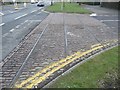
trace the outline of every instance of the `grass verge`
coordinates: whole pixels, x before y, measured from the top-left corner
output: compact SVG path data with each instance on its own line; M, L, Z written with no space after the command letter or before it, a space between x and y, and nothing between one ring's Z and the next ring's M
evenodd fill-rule
M101 87L101 85L103 82L107 80L107 83L107 84L112 83L110 82L114 80L110 80L111 79L114 79L110 77L108 81L107 79L105 78L107 77L108 77L113 73L115 74L116 73L117 75L118 71L118 47L114 47L116 48L111 49L100 54L91 59L83 64L80 65L74 69L70 72L62 76L57 80L50 85L49 88L94 88L103 87L103 84ZM115 76L113 75L112 75L113 77ZM112 73L110 74L108 73ZM107 75L109 74L109 76Z
M52 6L50 6L45 9L47 11L55 13L54 12L63 12L63 13L79 13L79 14L89 14L92 13L91 11L88 10L83 8L83 7L79 5L78 3L73 3L73 2L72 3L66 2L64 3L64 5L63 5L63 3L60 2L59 3L54 3ZM63 7L64 6L64 7Z

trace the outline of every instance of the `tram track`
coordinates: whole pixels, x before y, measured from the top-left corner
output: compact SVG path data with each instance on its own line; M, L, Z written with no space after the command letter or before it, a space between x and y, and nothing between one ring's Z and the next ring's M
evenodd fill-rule
M50 22L46 24L44 23L43 22L43 27L37 28L33 35L31 35L31 39L34 41L32 43L30 39L28 39L28 44L22 44L25 46L21 47L20 46L21 51L19 50L12 56L14 57L9 58L8 62L3 66L3 76L8 77L4 83L8 83L5 87L23 88L34 88L38 87L41 88L43 87L51 81L73 66L82 61L90 57L95 54L104 50L107 48L117 45L117 40L111 40L111 42L105 42L101 44L101 42L97 42L99 43L96 45L91 46L91 48L84 50L86 51L81 51L80 49L76 52L69 53L68 46L68 38L67 33L68 35L69 30L67 30L69 25L66 24L64 14L62 18L63 18L62 24L57 24L53 23L54 21L54 19L52 20L53 17L58 17L53 14L48 21ZM96 38L95 36L92 37ZM85 25L84 28L86 27Z
M63 22L64 32L65 44L65 57L68 55L67 48L68 50L67 45L68 47L67 40L67 27L65 21L65 17L63 12Z
M38 42L37 38L40 39L44 31L45 30L41 31L39 29L39 35L38 33L36 34L35 32L38 32L38 28L37 28L31 32L25 39L23 43L22 41L20 45L19 45L18 49L17 49L9 56L5 58L4 62L5 62L2 67L2 80L1 84L2 82L2 87L4 88L8 87L7 88L13 87L13 85L18 77L19 77L19 73L20 74L22 69L27 61L27 59L24 59L27 57L28 59L28 57L34 48L36 43ZM43 24L44 25L40 28L44 28L45 25ZM47 24L46 26L48 26ZM31 41L33 42L30 42Z
M20 88L41 88L43 87L57 77L67 70L71 68L71 67L84 60L85 60L95 54L102 51L103 50L111 46L115 46L114 45L113 43L104 43L104 45L102 45L102 44L98 42L99 44L91 46L92 48L89 50L84 51L86 52L79 52L79 51L69 56L67 55L67 57L60 60L52 63L53 64L50 64L44 68L39 71L35 74L27 79L22 81L22 82L15 85L15 87ZM64 39L65 43L65 54L67 54L66 51L67 53L67 42L66 44L67 38L67 34L65 26L65 22L63 20L64 24L63 23L64 29L63 27L64 31L64 36L65 34L64 38L65 40Z
M41 88L43 87L51 81L63 73L69 69L73 66L80 62L85 60L93 55L97 54L98 53L102 52L102 51L112 47L113 46L117 45L117 43L112 44L114 43L109 44L111 43L107 44L103 46L100 46L102 45L93 48L87 51L83 52L79 52L79 51L72 55L60 60L59 61L52 64L51 64L42 70L31 77L22 82L21 84L15 86L18 88ZM103 48L104 46L104 50ZM42 74L44 75L41 75Z
M27 70L24 71L24 69L23 69L23 72L28 72L28 71L33 72L30 70L30 67L34 66L34 68L39 68L39 66L41 66L41 69L38 69L40 70L45 67L46 65L49 65L50 62L52 63L58 61L59 59L55 59L54 56L57 56L57 52L55 51L60 48L62 51L58 50L59 51L62 52L62 51L65 51L61 49L62 47L60 47L64 45L64 42L63 45L62 45L62 43L60 43L62 39L62 42L63 42L64 39L61 38L64 38L64 36L61 35L64 35L64 30L61 30L62 28L61 27L64 27L60 25L59 26L57 26L57 28L56 28L56 26L54 26L54 24L52 24L50 26L53 27L51 31L50 27L47 28L48 29L47 32L44 34L43 40L41 40L41 42L38 43L38 45L36 46L36 49L33 51L33 53L31 54L31 56L29 56L29 60L28 61L29 63L33 63L31 65L26 64L25 68L27 68ZM40 52L44 52L45 53L45 51L43 50L45 45L45 48L48 48L49 47L49 49L47 49L47 54L49 51L52 50L52 52L51 53L56 53L56 55L54 54L54 56L51 56L49 57L49 55L46 54L44 54ZM26 77L27 80L27 74L23 75L20 76L19 79L17 83L19 84L19 83L23 82L24 80L22 80L22 76L24 77ZM50 58L51 57L52 58L52 61L49 62L49 61L44 61L44 60L46 60L46 58L48 58L48 57ZM42 56L46 56L45 58L43 57L43 58L41 58L39 57L39 59L38 59L38 56L41 56L42 55ZM39 63L39 65L34 66L34 63ZM61 45L61 46L59 46L59 48L56 47L56 46ZM58 54L58 57L60 57L60 54ZM42 65L42 63L46 63L46 64ZM37 72L33 71L34 74ZM48 45L48 42L49 42L49 46L47 46ZM53 49L56 47L56 50ZM35 52L38 56L35 55ZM53 37L57 37L53 39ZM37 49L41 49L41 50L37 50ZM63 54L66 54L63 52ZM39 61L37 61L37 58ZM26 66L29 66L29 67L26 67ZM64 55L63 56L62 58L64 57ZM58 28L60 28L59 30ZM56 29L58 29L57 31ZM53 32L55 33L53 34ZM55 39L57 39L56 41ZM53 45L55 45L55 47ZM43 48L41 48L42 46ZM65 48L63 47L63 49ZM31 74L30 72L29 74ZM30 77L29 75L28 77ZM50 37L48 38L48 37ZM50 38L52 38L50 39ZM46 40L44 41L44 40ZM47 41L49 41L47 42ZM52 43L53 42L53 44ZM57 45L57 44L59 44ZM32 62L32 61L34 61ZM43 61L41 62L41 61ZM56 30L56 31L55 30ZM62 31L62 32L61 32ZM58 35L58 36L57 36ZM59 41L58 40L59 40ZM44 42L44 43L43 43ZM50 44L51 43L51 44ZM53 48L54 47L54 48ZM50 49L51 48L51 49ZM33 58L33 59L32 59ZM42 65L42 66L41 65ZM44 73L43 73L44 74Z
M49 25L50 21L51 23L52 18L52 16L50 20L47 24L46 24L44 29L43 30L39 35L37 39L37 40L34 45L25 59L25 60L22 65L18 71L16 75L12 81L10 85L10 87L13 87L16 82L21 74L23 69L28 61L29 58L37 45L40 41L40 40L47 29Z
M22 65L18 71L16 75L12 81L10 85L10 87L14 87L13 86L20 75L22 70L23 70L23 69L25 65L28 60L28 59L35 48L42 36L46 30L46 28L47 28L49 24L47 24L42 32L38 37L38 38L33 47L30 51L26 58L25 59L25 60Z

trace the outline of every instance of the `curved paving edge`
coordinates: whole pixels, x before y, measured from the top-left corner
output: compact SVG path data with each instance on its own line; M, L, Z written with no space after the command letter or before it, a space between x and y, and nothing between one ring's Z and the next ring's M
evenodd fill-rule
M74 54L70 56L66 57L66 58L54 63L51 65L50 65L34 75L21 83L22 84L16 85L15 86L15 87L20 88L37 88L35 87L41 88L43 87L54 79L61 75L62 74L66 71L68 70L75 65L86 60L86 59L91 57L92 56L104 51L108 50L108 49L118 45L117 41L113 41L113 43L108 43L103 46L99 45L94 47L91 49L84 52L77 52ZM40 75L43 74L42 76Z
M78 66L85 63L86 62L90 60L90 59L95 57L95 56L100 54L113 48L119 46L118 43L117 45L110 47L97 53L89 57L82 61L77 63L69 68L67 70L60 74L56 77L52 79L52 80L48 82L42 87L39 88L49 88L50 85L62 76L70 72L76 68Z

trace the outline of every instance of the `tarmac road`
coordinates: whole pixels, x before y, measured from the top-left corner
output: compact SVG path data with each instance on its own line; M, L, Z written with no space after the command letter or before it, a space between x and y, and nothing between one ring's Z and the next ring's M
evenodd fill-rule
M0 23L0 27L2 30L2 59L3 59L14 49L25 36L26 35L41 22L41 21L49 14L41 11L43 7L37 7L36 4L27 4L27 5L26 9L23 5L19 5L19 9L17 10L15 10L13 6L4 6L2 12L0 11L1 12L1 16L2 20Z
M96 16L93 17L99 20L103 23L107 25L107 27L112 29L113 31L118 33L119 28L118 30L119 26L118 27L119 16L118 18L120 11L113 9L106 8L98 6L85 5L84 7L87 9L88 9L94 12L95 14L96 12Z

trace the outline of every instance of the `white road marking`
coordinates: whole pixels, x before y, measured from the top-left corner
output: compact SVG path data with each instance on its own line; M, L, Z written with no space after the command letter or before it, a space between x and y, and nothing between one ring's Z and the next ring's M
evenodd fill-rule
M41 12L37 13L40 14L41 14Z
M25 20L24 23L28 22L28 20Z
M29 21L27 20L24 21L24 22L16 26L15 28L19 28L19 27Z
M24 22L20 24L21 25L25 24L24 23Z
M24 22L16 26L15 28L19 28L19 27L29 21L27 20L24 21Z
M30 12L32 13L37 11L38 10L34 10L32 11Z
M2 37L6 37L8 34L9 33L4 33L6 34L2 35Z
M9 11L6 12L14 13L19 11L20 10L14 11L7 10Z
M22 25L24 24L29 21L27 20L24 21L24 22L19 25Z
M112 22L116 21L120 21L118 20L99 20L102 22L109 22L114 21Z
M28 25L32 24L30 23L32 22L28 23Z
M28 20L31 22L41 22L41 20Z
M42 12L49 13L48 11L41 10Z
M1 23L0 26L2 26L6 23Z
M5 14L1 12L0 11L0 16L3 16Z
M117 28L115 27L110 27L113 28Z
M10 32L12 32L16 29L11 29Z
M117 15L97 15L100 16L119 16Z
M14 19L16 20L25 16L29 14L25 14L23 15L22 15Z
M93 13L89 16L94 17L92 16L97 16L97 14L95 13Z
M17 25L16 28L19 28L20 26L21 25Z

